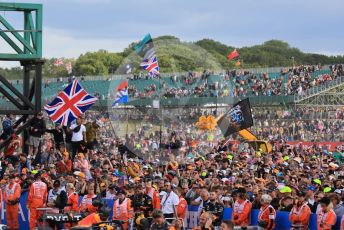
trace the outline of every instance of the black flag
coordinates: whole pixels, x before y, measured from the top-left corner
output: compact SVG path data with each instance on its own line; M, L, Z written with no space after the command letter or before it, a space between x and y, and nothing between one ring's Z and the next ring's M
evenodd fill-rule
M219 119L218 124L221 130L225 137L226 137L243 129L249 128L249 127L253 126L253 121L250 104L249 99L247 98L237 103Z

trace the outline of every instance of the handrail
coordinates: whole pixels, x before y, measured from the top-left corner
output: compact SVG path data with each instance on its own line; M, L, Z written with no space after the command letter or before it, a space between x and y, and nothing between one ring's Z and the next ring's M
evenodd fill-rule
M330 81L328 81L324 83L319 86L315 86L310 88L305 91L300 95L298 94L294 94L294 101L297 102L310 97L325 90L334 86L336 86L342 83L344 83L344 76L339 76L335 79Z

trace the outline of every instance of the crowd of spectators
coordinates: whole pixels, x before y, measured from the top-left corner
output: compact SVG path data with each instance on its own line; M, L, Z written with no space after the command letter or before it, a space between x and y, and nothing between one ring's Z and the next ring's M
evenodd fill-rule
M234 97L243 96L284 96L297 94L302 95L308 89L312 87L320 86L335 79L343 74L343 69L341 64L339 65L331 65L327 71L323 71L322 66L307 65L303 65L286 70L282 69L280 73L266 73L268 72L255 73L243 70L233 70L229 71L225 74L220 74L221 78L214 81L209 81L210 76L214 75L210 72L206 71L202 73L196 73L190 72L186 75L177 76L173 74L169 79L161 78L161 93L159 87L160 83L155 82L149 87L147 87L141 92L134 86L135 90L130 90L129 95L134 98L147 98L152 96L161 96L167 98L198 97L221 97L230 96ZM135 85L135 80L143 78L130 78ZM150 77L146 80L152 80Z
M133 206L135 214L147 208L154 210L151 206L162 211L144 212L146 217L153 216L153 226L160 223L158 218L175 218L175 213L167 205L178 206L178 216L184 218L186 209L179 206L180 201L186 199L186 204L199 205L200 225L207 225L212 229L217 229L222 223L223 208L234 207L236 200L248 200L254 209L265 207L263 202L269 202L275 210L291 211L297 199L304 199L312 213L321 213L322 196L330 197L336 216L343 215L344 186L343 182L344 174L343 165L344 155L343 148L339 146L330 152L314 146L309 148L291 147L286 145L276 146L271 154L255 150L246 143L236 150L224 142L219 132L211 133L198 131L190 122L182 122L183 118L170 124L164 124L163 132L153 131L148 118L142 125L122 139L118 139L118 134L109 123L102 124L93 112L84 117L79 118L77 123L65 129L58 125L51 127L43 122L42 114L38 114L34 123L29 126L29 143L29 151L24 153L22 148L15 148L13 152L2 151L1 185L5 187L11 175L15 175L15 181L21 185L22 193L28 191L36 173L41 171L43 183L55 191L65 190L67 186L80 197L94 196L110 199L119 199L123 193L124 198L134 199ZM81 206L77 209L83 213L91 214L92 210ZM267 129L274 130L271 123L267 124L262 124ZM172 222L176 230L180 227L180 223ZM343 111L336 111L336 116L343 116ZM319 120L309 132L314 133ZM276 112L267 116L276 117L280 113ZM302 110L293 111L302 117ZM151 188L156 192L157 196L151 194ZM55 207L54 201L49 203L50 207ZM267 115L257 114L257 117L263 117ZM12 116L4 120L8 123ZM286 113L282 117L292 116ZM212 215L206 219L209 211ZM341 133L343 130L343 123L341 123ZM324 129L328 128L324 123Z

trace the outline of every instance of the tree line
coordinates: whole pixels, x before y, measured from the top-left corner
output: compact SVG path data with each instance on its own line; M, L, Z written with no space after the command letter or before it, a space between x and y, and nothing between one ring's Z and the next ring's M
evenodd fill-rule
M227 55L234 50L234 47L209 39L203 39L196 42L185 42L173 36L163 36L153 39L156 50L161 73L173 72L196 71L203 71L204 69L217 70L239 68L251 68L288 66L304 64L322 64L320 65L339 63L344 63L344 55L330 56L320 54L306 53L297 48L291 46L286 42L278 40L273 40L267 41L262 44L248 47L237 48L239 55L240 66L236 66L237 60L231 61L227 60ZM101 50L94 52L87 52L74 59L66 58L62 58L63 63L71 62L73 67L72 75L78 76L101 75L105 76L115 74L123 74L127 72L129 65L133 74L145 73L140 66L141 58L135 54L133 48L136 43L132 43L121 52L112 52L105 50ZM45 78L62 77L69 76L64 65L56 66L54 64L57 58L45 59L45 64L42 71ZM0 75L4 76L9 79L17 79L22 77L21 67L16 67L12 68L0 68Z

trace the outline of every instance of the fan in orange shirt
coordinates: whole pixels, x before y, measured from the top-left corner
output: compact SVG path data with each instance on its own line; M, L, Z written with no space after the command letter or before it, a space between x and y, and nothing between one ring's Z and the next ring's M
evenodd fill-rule
M309 220L311 212L311 211L308 205L305 201L305 195L307 195L303 192L300 192L297 194L299 199L295 200L294 205L289 215L289 217L291 224L291 229L300 229L307 230L308 228Z
M318 230L331 230L334 225L336 224L336 220L337 218L335 213L329 206L331 202L329 198L327 197L325 197L320 200L321 209L319 213L317 215Z

